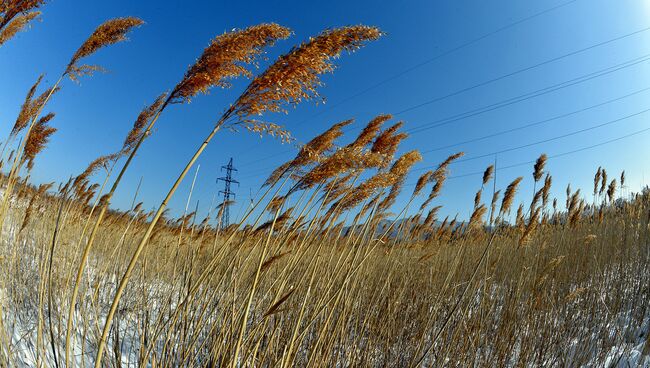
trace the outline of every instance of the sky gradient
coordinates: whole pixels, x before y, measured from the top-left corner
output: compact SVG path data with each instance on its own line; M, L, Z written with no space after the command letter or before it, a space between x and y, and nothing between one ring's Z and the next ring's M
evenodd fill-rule
M141 109L163 91L170 90L213 37L226 31L272 21L292 29L295 34L268 51L269 62L295 45L327 28L355 24L378 25L387 35L351 55L343 55L334 74L323 76L325 104L306 102L286 114L268 115L265 119L288 127L298 142L306 142L335 123L353 117L356 122L341 142L351 141L362 126L377 114L392 113L410 134L399 153L418 148L425 160L416 166L395 209L403 207L418 175L456 151L465 151L465 160L451 166L451 176L436 203L444 206L440 214L468 218L485 167L497 160L497 189L502 189L517 176L524 176L520 197L528 201L532 194L532 163L542 152L551 156L546 168L553 176L553 195L563 203L567 183L590 194L595 170L602 165L613 178L626 169L628 191L636 191L647 182L650 133L650 101L650 2L645 0L442 1L356 2L267 1L263 2L173 1L129 1L91 2L53 0L43 7L42 19L0 48L0 135L6 138L25 95L40 73L46 73L45 82L54 82L78 46L105 19L122 16L138 16L147 23L130 35L130 41L98 51L88 62L103 65L109 72L82 79L80 85L67 81L46 110L58 113L52 124L59 129L44 152L36 159L33 182L65 181L83 170L93 158L117 150ZM141 177L142 184L137 201L144 201L146 210L158 205L186 162L223 110L234 101L247 82L240 78L230 90L213 89L209 95L196 97L191 104L171 106L160 119L151 138L144 143L113 200L114 206L128 209ZM231 210L231 217L240 214L272 169L295 155L297 148L244 132L220 132L202 156L191 208L199 201L200 213L205 213L221 185L214 182L231 156L241 185L235 188L238 202ZM183 213L193 175L192 171L170 205L175 215Z

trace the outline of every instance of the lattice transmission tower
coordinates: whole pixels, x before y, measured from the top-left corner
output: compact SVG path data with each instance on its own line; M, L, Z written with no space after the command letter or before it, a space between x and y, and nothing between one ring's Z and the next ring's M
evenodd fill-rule
M231 191L231 184L235 184L239 185L239 182L232 177L233 171L239 171L233 167L233 160L234 159L230 158L229 162L226 166L221 166L221 172L225 169L226 175L217 179L217 184L220 180L224 182L224 190L219 191L220 194L223 194L223 201L221 205L221 228L223 229L229 226L229 208L232 203L231 196L233 200L236 198L236 194Z

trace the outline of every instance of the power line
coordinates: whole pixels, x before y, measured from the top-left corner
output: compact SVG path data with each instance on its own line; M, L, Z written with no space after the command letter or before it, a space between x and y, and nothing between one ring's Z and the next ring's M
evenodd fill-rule
M460 159L453 162L454 164L478 159L487 157L491 157L497 154L505 153L553 141L575 135L600 128L609 125L623 121L646 113L650 111L650 107L635 113L599 124L575 131L550 138L526 144L480 155ZM429 169L436 166L430 166L412 170L413 171L419 171Z
M593 105L566 113L523 125L493 133L479 137L442 146L424 151L421 153L428 153L442 150L470 143L472 143L491 138L513 132L561 119L578 114L619 101L624 99L650 90L650 86L619 97L612 99Z
M399 115L416 109L466 92L495 82L531 70L581 53L621 40L650 30L650 26L642 29L629 33L604 41L594 44L590 46L561 55L541 62L500 76L456 91L421 103L402 110L396 113L395 115Z
M493 111L538 97L563 89L587 82L600 77L646 62L650 60L650 54L647 54L616 65L603 69L566 81L531 92L504 100L475 109L440 119L411 128L404 130L408 133L415 134L462 120L482 114Z

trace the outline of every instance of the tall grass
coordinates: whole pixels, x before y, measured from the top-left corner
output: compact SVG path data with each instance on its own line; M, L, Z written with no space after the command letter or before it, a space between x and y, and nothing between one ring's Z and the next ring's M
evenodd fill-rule
M464 153L452 154L434 169L421 175L404 205L395 205L414 164L423 159L416 150L396 156L407 136L388 114L376 116L349 144L338 143L351 119L336 123L302 146L295 157L271 172L254 204L231 227L221 227L219 209L211 208L206 219L196 219L196 211L170 219L167 205L208 144L223 130L245 129L291 141L289 130L261 119L267 112L286 112L298 102L319 98L320 75L335 70L333 60L345 51L353 51L383 35L375 27L353 26L327 30L290 50L256 75L252 67L268 47L292 34L277 24L264 24L217 35L169 93L163 93L137 117L119 150L93 160L85 171L65 183L34 186L28 180L36 156L44 150L55 128L48 126L53 114L40 115L66 76L76 79L98 69L78 62L100 48L123 40L129 30L143 22L135 18L120 18L101 25L75 53L58 81L39 95L41 77L28 92L13 129L3 145L1 161L7 169L0 179L3 188L0 242L0 366L72 367L77 366L219 366L320 367L343 366L595 366L625 362L633 349L650 354L649 261L650 191L624 194L625 174L611 181L602 167L597 169L590 203L569 186L564 208L551 195L552 180L543 154L534 165L532 177L518 177L503 189L496 186L497 165L488 166L477 185L472 212L467 221L449 217L439 222L437 201L450 173L450 165ZM142 203L136 204L139 188L134 188L133 205L126 211L110 209L110 201L123 176L162 113L216 87L228 88L230 78L251 77L250 85L217 118L155 211L144 213ZM11 24L19 28L43 2L5 1L0 9L0 33ZM523 180L533 180L530 203L518 191ZM5 149L15 152L4 158Z

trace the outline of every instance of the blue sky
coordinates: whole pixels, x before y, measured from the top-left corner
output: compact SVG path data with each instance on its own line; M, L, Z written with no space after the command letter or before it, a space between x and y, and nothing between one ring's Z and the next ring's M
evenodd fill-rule
M649 127L650 88L650 61L641 58L650 54L650 1L642 0L548 0L529 2L515 0L417 1L386 2L236 1L125 1L96 2L50 1L43 9L42 20L0 48L0 130L6 137L28 88L41 72L53 83L75 50L98 24L109 18L129 15L141 17L147 23L131 34L130 41L100 51L88 61L104 66L110 72L83 79L79 85L67 81L48 109L58 114L53 123L59 130L44 153L37 160L33 175L34 182L64 181L83 170L93 158L117 150L140 110L163 91L171 89L212 38L225 31L265 22L276 22L292 29L296 35L269 50L269 60L325 28L361 23L380 27L388 35L353 54L340 58L336 73L325 76L321 94L328 99L326 104L304 103L286 115L270 115L266 119L286 126L302 143L339 121L354 117L357 123L344 140L352 139L361 126L378 113L393 113L412 134L402 146L401 153L415 148L427 153L416 169L436 165L451 153L461 150L471 159L451 166L452 176L437 203L444 205L441 215L469 216L475 191L480 187L480 175L465 175L481 171L497 157L497 188L502 188L519 175L526 177L521 190L527 202L532 192L532 165L499 169L536 159L543 152L552 156L608 141ZM229 90L214 90L207 96L199 96L188 105L175 105L167 110L136 158L114 200L116 207L129 208L137 183L143 178L138 200L148 209L158 204L177 175L220 113L235 99L246 83L241 79ZM297 150L269 137L262 138L245 132L220 133L199 161L200 169L191 207L198 200L203 214L221 186L214 183L223 165L233 156L241 186L235 188L239 202L231 211L236 216L272 169L292 157ZM552 159L546 164L554 179L553 195L563 200L567 182L590 193L593 175L598 166L604 166L612 177L626 169L628 190L637 190L650 174L647 163L649 131L584 151ZM187 179L170 205L176 215L183 211L192 177ZM568 115L516 131L453 147L443 147L564 115ZM637 31L641 32L553 61L548 61ZM425 124L434 125L456 116L448 124L424 130L412 130ZM515 100L497 109L484 107ZM407 183L413 183L422 171L416 171ZM398 206L405 204L405 194L398 202ZM522 19L527 20L495 32ZM424 64L442 53L446 55Z

